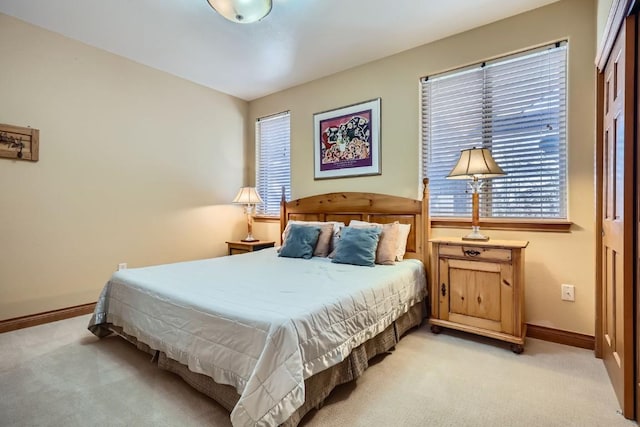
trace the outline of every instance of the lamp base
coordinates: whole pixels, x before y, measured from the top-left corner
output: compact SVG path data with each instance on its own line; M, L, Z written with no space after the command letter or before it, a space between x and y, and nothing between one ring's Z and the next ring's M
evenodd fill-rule
M245 242L257 242L260 240L253 236L251 231L251 227L250 226L248 235L243 239L240 241Z
M484 235L479 232L479 226L472 226L472 232L466 236L462 237L462 240L471 241L489 241L489 237Z

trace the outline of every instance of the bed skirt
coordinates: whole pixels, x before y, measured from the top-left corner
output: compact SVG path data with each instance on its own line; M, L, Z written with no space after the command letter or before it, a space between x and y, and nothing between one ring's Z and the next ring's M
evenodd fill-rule
M426 315L425 304L424 300L414 305L381 333L352 350L351 354L340 363L328 369L311 376L305 380L305 402L280 426L287 427L296 427L305 415L314 408L320 408L325 400L336 386L357 379L368 367L368 361L375 356L391 350L408 330L421 324ZM167 357L164 352L157 351L133 337L123 332L121 328L111 325L107 325L109 330L121 336L141 350L153 355L153 360L161 368L177 374L193 388L213 399L229 411L232 411L240 397L233 386L216 383L211 377L190 371L187 366Z

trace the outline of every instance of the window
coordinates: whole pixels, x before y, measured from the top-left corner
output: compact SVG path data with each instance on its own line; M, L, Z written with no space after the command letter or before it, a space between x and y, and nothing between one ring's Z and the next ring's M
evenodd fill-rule
M467 68L422 79L422 174L430 180L431 215L435 217L467 217L471 215L471 199L467 181L445 179L459 157L460 150L476 147L490 148L495 160L507 174L503 177L484 180L480 195L480 217L489 218L567 219L566 134L566 66L567 42L554 45L502 58Z
M291 184L290 171L290 115L288 111L276 115L260 118L256 122L256 188L264 202L256 208L259 215L274 216L280 216L280 203L282 195L282 188L285 187L285 196L289 201Z

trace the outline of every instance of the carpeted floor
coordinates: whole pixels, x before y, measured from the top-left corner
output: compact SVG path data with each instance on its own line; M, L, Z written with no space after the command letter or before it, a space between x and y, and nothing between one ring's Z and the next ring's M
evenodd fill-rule
M308 415L303 422L303 426L501 426L637 426L622 417L602 362L594 357L591 351L530 339L522 356L513 354L506 344L452 331L433 336L425 325L405 336L394 351L373 360L370 368L354 383L344 385L335 390L323 408ZM230 426L227 412L214 402L192 389L177 376L159 369L149 362L149 356L116 337L99 340L86 330L89 315L0 335L0 426Z

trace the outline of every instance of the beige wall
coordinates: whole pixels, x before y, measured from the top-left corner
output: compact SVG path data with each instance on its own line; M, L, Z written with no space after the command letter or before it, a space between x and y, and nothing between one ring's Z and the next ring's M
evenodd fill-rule
M568 137L569 141L569 213L574 225L572 233L516 232L488 232L494 238L528 239L526 271L526 322L586 334L594 334L595 215L594 210L594 122L595 100L594 62L596 39L596 3L590 0L564 0L545 7L426 45L359 67L253 101L249 105L250 120L284 110L291 110L292 198L333 191L369 191L417 198L419 193L419 77L431 74L554 41L569 39ZM377 97L382 98L382 172L381 176L313 181L312 117L314 113ZM570 283L576 285L576 303L564 302L560 299L560 283ZM262 224L260 231L270 236L277 236L277 224ZM463 230L437 229L435 235L461 235Z
M597 14L596 19L596 36L597 34L596 48L600 45L608 18L613 1L614 0L596 0L597 5L596 14Z
M243 183L248 103L185 81L0 14L0 123L40 128L40 161L35 163L0 158L0 320L96 301L100 290L119 262L126 262L132 267L209 257L225 254L225 240L245 232L241 209L228 204Z

